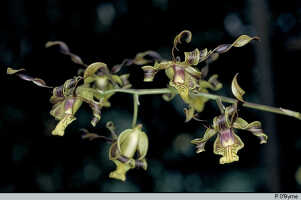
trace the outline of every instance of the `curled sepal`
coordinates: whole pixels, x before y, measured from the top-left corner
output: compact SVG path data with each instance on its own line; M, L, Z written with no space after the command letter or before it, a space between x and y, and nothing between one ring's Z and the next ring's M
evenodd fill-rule
M174 61L176 61L175 54L175 52L173 51L177 50L179 51L178 47L177 46L177 45L182 43L182 41L180 40L184 39L186 43L190 43L191 42L192 34L189 30L184 30L175 37L173 46L172 51L172 56Z
M93 77L98 70L102 68L106 71L108 71L107 66L105 63L99 62L95 62L97 63L93 63L87 67L84 73L84 82L86 83L90 83L92 81L91 78L92 77Z
M231 87L233 95L239 100L239 101L244 102L243 97L243 96L245 93L245 92L239 85L237 81L238 72L234 77L232 81Z
M200 61L200 51L196 48L194 51L190 52L184 52L185 58L185 59L184 63L188 65L197 65ZM202 52L203 54L205 53L203 52Z
M68 125L74 121L75 120L77 119L72 115L65 115L65 117L59 121L59 122L56 127L52 132L52 136L53 135L63 136L64 134L64 132Z
M237 154L238 151L244 147L244 144L238 136L234 133L232 129L227 129L224 131L219 133L214 143L214 153L218 155L222 155L222 156L219 161L220 164L232 163L232 162L240 160Z
M65 43L61 41L48 41L45 45L46 49L47 48L54 46L58 46L59 48L59 52L66 55L70 56L71 60L75 63L81 65L86 66L83 62L81 58L78 55L71 53L69 48L66 43Z
M93 114L93 118L90 123L91 123L91 124L94 128L99 121L100 121L101 117L101 111L102 107L99 103L92 101L91 102L90 100L89 105L92 110Z
M211 138L216 135L217 131L215 129L207 128L205 133L203 137L202 138L198 138L191 141L191 143L196 145L197 151L196 149L196 153L199 153L205 151L205 145L207 141Z
M54 88L52 87L47 85L44 80L43 80L39 78L34 78L28 75L26 75L19 72L24 71L26 70L24 69L20 69L16 70L8 67L7 70L7 74L10 75L17 74L17 76L23 80L32 82L36 85L40 87L49 88Z
M233 127L239 129L246 130L250 131L253 135L257 136L260 140L260 144L268 143L267 142L268 137L265 133L264 135L261 125L262 124L258 121L255 121L251 123L249 123L243 119L239 117L238 117L235 122L234 121Z
M144 82L152 82L154 78L156 73L157 73L157 70L152 66L143 66L142 69L144 72Z
M182 41L183 37L186 43L190 43L191 42L192 34L189 30L185 30L183 31L176 36L174 40L174 47L177 51L178 50L177 45L182 43L181 39Z

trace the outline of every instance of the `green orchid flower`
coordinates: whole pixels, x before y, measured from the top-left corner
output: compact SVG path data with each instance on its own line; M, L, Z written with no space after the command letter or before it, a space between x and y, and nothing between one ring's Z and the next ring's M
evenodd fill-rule
M249 123L242 118L237 117L237 104L230 106L225 109L224 113L218 116L213 119L213 126L207 129L203 137L196 139L192 140L191 143L196 145L196 153L199 153L205 151L205 145L208 140L217 134L217 137L214 143L214 153L222 156L219 162L220 164L231 163L239 160L237 152L244 147L244 144L240 138L236 135L235 130L236 129L246 130L249 131L260 139L260 144L266 143L268 138L266 134L264 134L259 121L255 121L251 123Z
M219 109L220 107L221 115L214 117L212 126L206 129L203 137L192 140L191 143L196 145L196 153L199 153L205 151L205 145L208 140L217 135L216 139L214 143L214 153L222 156L219 162L220 164L231 163L239 160L239 156L237 154L238 151L244 147L244 144L240 138L235 133L236 129L245 130L249 131L260 139L260 144L263 144L267 142L268 137L263 131L261 127L261 122L257 121L249 123L241 117L238 117L238 106L243 100L243 96L245 92L237 83L237 73L232 82L232 91L234 95L239 101L230 106L224 108L223 104L222 104L220 98L217 102Z
M82 139L88 139L93 140L99 138L104 139L111 144L109 151L109 159L113 161L116 166L116 170L110 173L108 177L116 179L123 181L127 180L126 179L126 173L131 169L137 168L141 168L147 171L147 162L145 158L148 150L148 144L149 146L148 138L146 133L142 131L142 125L138 125L134 128L125 130L117 136L114 126L112 122L107 122L107 128L111 131L112 139L92 133L90 133L84 129L85 134Z
M197 96L191 96L190 93L191 91L200 92L204 92L208 93L208 88L215 91L222 88L222 84L217 80L218 76L216 74L210 77L209 80L204 80L208 72L208 63L210 63L217 59L219 54L224 53L231 49L233 47L240 47L245 45L252 40L259 38L255 37L252 38L246 35L240 36L234 43L230 44L224 44L220 45L213 50L208 51L207 49L201 50L196 49L191 52L184 52L185 60L181 62L180 58L175 56L175 51L178 50L178 44L182 43L182 41L185 37L185 42L188 43L191 41L192 35L190 31L185 30L176 36L174 40L174 44L172 49L172 53L173 61L167 61L157 62L152 66L143 66L142 68L144 71L144 81L149 82L153 81L155 76L157 72L161 70L165 70L165 72L170 81L169 83L170 87L175 88L183 101L189 105L189 109L185 109L186 117L186 122L193 118L195 112L202 112L205 104L209 99L203 97ZM200 63L206 61L206 66L200 71L196 66ZM164 99L170 100L174 95L169 95L169 97L165 94Z

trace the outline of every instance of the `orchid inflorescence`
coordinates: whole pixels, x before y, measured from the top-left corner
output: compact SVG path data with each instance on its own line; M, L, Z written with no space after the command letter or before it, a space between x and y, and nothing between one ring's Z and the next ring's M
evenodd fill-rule
M91 140L102 139L111 144L109 151L109 159L115 163L117 169L110 173L108 177L125 181L127 171L136 168L147 169L147 162L145 158L147 153L149 144L147 134L143 132L141 124L136 124L137 120L139 101L139 97L143 95L153 95L162 94L163 100L170 101L178 94L189 107L184 109L187 123L193 119L198 120L196 115L204 110L205 103L210 100L216 100L221 113L213 119L213 125L207 128L202 138L195 139L190 142L196 145L197 153L205 151L205 143L216 134L216 139L214 143L214 153L222 156L219 162L221 164L229 163L240 160L237 153L245 145L235 132L236 129L247 130L259 138L261 144L266 143L268 138L262 129L259 121L249 123L238 115L239 110L242 106L265 111L286 115L301 119L301 114L297 112L286 109L245 102L243 98L245 92L239 85L237 80L238 74L233 77L231 89L235 99L209 93L210 90L217 91L224 87L218 80L218 75L214 74L208 78L209 64L218 59L219 55L227 52L233 47L240 47L244 46L253 40L258 40L260 38L241 35L231 44L222 44L211 50L204 49L202 50L196 49L190 52L184 52L184 62L176 54L180 52L179 45L184 42L190 43L192 36L190 31L184 30L175 37L173 47L171 52L172 60L165 60L155 51L146 51L138 54L132 59L126 59L120 64L115 65L110 69L104 62L96 62L89 65L84 63L79 56L71 52L69 48L63 41L51 41L46 43L46 48L56 46L61 53L70 57L73 62L81 66L76 76L65 81L63 85L56 87L48 86L41 78L34 78L24 73L25 69L7 68L7 74L14 74L23 80L30 81L39 86L53 89L49 102L53 105L50 113L58 122L51 135L63 136L68 125L76 119L75 115L83 103L87 103L91 108L93 115L91 123L94 128L100 120L102 109L111 107L110 98L118 92L127 93L133 95L134 109L132 127L116 134L113 122L107 122L106 127L111 131L111 138L93 133L85 129L81 129L84 134L81 138ZM132 65L140 65L144 73L144 82L150 82L155 80L155 76L160 70L164 70L169 80L169 88L155 89L131 89L132 85L129 81L129 74L118 74L122 68ZM202 69L198 68L198 63L206 63ZM232 104L224 108L222 101Z

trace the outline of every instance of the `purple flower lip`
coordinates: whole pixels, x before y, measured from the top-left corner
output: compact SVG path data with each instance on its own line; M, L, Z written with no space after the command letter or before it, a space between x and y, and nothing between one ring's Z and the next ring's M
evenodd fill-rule
M185 73L184 68L180 67L179 67L175 65L174 67L173 65L174 73L174 82L177 83L184 83L185 77Z
M234 137L232 129L224 129L226 130L222 130L218 133L220 134L220 139L221 143L224 147L229 146L233 144L234 144Z

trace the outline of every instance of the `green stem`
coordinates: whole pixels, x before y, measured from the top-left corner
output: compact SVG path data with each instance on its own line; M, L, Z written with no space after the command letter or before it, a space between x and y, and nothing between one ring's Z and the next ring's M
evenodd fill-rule
M139 95L137 94L133 94L134 104L134 110L132 124L132 128L135 128L137 120L138 113L139 99Z
M242 106L250 108L264 111L274 113L285 115L297 118L297 119L301 120L301 113L293 111L286 109L273 107L254 103L244 102ZM148 95L161 94L172 93L174 92L170 89L166 88L161 88L163 89L116 89L105 91L98 91L103 95L118 92L124 93L128 93L136 95ZM198 93L191 93L192 96L200 96L213 100L218 100L219 97L223 102L231 103L234 103L238 100L231 98L217 95L206 93L200 92L196 92ZM134 119L133 122L134 124Z

